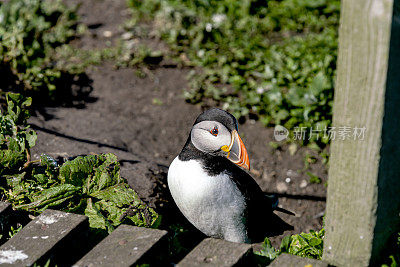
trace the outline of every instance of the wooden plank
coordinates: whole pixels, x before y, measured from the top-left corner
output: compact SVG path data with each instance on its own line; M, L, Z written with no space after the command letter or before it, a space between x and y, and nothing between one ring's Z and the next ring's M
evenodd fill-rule
M86 238L82 233L87 225L87 216L73 214L52 210L46 210L39 216L34 219L12 238L0 247L0 264L6 266L29 266L35 263L41 263L46 262L50 257L52 264L57 263L57 255L63 255L70 258L75 254L70 254L74 250L65 244L72 240L79 241L79 237ZM64 257L62 262L65 263Z
M10 215L12 211L12 207L10 203L0 201L0 233L1 235L5 235L7 230L6 229L10 222Z
M325 226L326 230L323 258L331 264L343 266L361 266L374 265L378 260L390 235L399 229L400 221L400 163L400 39L400 31L399 0L342 0L341 5L341 24L339 32L339 49L337 78L333 111L333 125L338 132L342 126L355 127L367 127L364 138L337 138L332 142L331 150ZM393 9L394 1L396 5Z
M157 258L157 250L161 249L158 245L166 237L167 231L126 225L121 225L74 265L75 267L82 266L131 266L140 262L146 263L153 254Z
M1 216L5 213L9 212L11 209L11 204L7 202L4 202L0 201L0 216Z
M282 254L269 265L269 266L274 267L281 267L279 266L292 267L306 266L315 267L328 267L328 263L314 259L304 258L284 253L285 254Z
M205 239L186 256L177 266L183 267L186 266L219 266L224 267L233 266L243 264L247 259L248 254L252 252L252 246L249 244L235 243L226 241L221 239L208 238Z

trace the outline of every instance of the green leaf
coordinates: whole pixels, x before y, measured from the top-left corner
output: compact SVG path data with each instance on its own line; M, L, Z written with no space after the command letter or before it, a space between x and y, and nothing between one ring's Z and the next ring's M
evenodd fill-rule
M85 211L85 215L88 216L90 228L94 228L107 230L110 234L114 229L114 228L110 222L102 215L99 208L94 205L92 199L88 197L87 201L87 205Z
M141 227L146 227L157 228L159 225L161 221L161 216L157 214L154 210L143 203L140 204L135 206L128 207L130 208L126 211L126 215L127 215L123 221L123 223L127 223L135 225Z
M94 168L94 172L90 175L85 183L84 192L87 193L95 192L119 183L123 181L120 176L120 168L119 164L115 155L108 153L110 154L103 154L96 157L97 161Z
M291 242L291 236L287 235L289 236L286 236L282 239L280 247L281 252L287 252L289 248L289 246Z
M266 257L268 259L271 261L275 259L279 254L279 252L272 246L271 242L268 237L266 237L262 245L262 249L260 251L256 251L255 254Z
M51 206L58 205L68 199L82 188L69 184L63 184L61 185L57 185L36 193L30 196L33 202L26 204L22 204L15 207L18 209L33 210L44 208L50 205Z
M284 120L289 116L289 112L286 110L282 109L280 110L279 110L277 114L276 113L275 117L278 123L283 120Z
M0 173L7 171L13 170L17 170L22 166L25 161L27 155L23 152L10 150L1 150L0 153Z
M331 85L329 80L323 72L319 72L314 78L311 84L310 85L310 89L311 93L315 96L317 96L325 90L331 88Z
M95 166L97 162L97 157L94 155L90 155L84 157L80 156L71 161L65 162L60 168L59 174L59 178L62 183L67 183L78 186L82 186L87 180L92 173Z
M313 237L309 240L309 244L312 246L316 246L322 243L322 240L318 238L314 237Z
M94 192L89 195L91 196L102 200L109 201L110 201L116 204L117 206L122 207L128 205L137 205L142 202L141 201L136 192L127 185L127 184L122 183L117 185L109 187L103 190Z
M39 184L45 184L47 181L48 179L49 178L44 175L46 174L36 174L35 176L34 174L34 178L38 181Z
M31 148L35 146L35 141L36 143L37 136L36 132L32 130L28 130L26 133L26 139L28 143L30 149Z
M126 209L122 209L116 205L116 203L109 201L102 200L97 202L96 203L96 207L99 207L99 210L103 211L103 213L107 214L107 219L113 226L117 226L121 223L120 219L123 215Z
M320 178L316 175L308 171L306 173L310 178L309 182L311 183L320 184L322 182L321 178Z

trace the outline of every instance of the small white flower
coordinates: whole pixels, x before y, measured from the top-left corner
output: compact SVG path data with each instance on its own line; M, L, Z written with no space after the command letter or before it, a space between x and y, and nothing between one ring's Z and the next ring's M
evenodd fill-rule
M305 100L309 103L313 103L317 102L317 100L315 96L311 94L307 93L305 94L304 95Z
M207 23L205 28L207 32L211 32L212 28L212 24L211 23Z
M265 77L265 78L270 79L274 77L274 72L269 65L265 65L264 73Z
M205 55L205 51L202 49L197 52L197 56L201 58L202 57Z
M133 33L129 32L126 32L122 34L122 39L127 40L131 39L133 37Z
M256 91L259 95L260 94L264 93L265 89L266 88L264 88L260 86L260 87L257 88Z
M164 12L168 14L172 13L174 10L171 6L167 6L164 8Z
M107 38L113 37L111 36L113 35L112 31L107 30L103 32L103 36Z
M216 27L220 26L226 18L226 15L224 14L214 14L212 17L212 21Z

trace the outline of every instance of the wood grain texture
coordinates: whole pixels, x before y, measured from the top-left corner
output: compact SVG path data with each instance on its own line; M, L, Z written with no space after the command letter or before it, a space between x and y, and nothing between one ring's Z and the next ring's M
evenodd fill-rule
M163 230L145 228L126 225L121 225L74 265L75 267L96 266L134 266L148 254L147 260L152 257L154 258L158 254L160 254L159 248L155 246L160 243L160 241L166 237L167 232ZM149 263L148 260L144 263Z
M12 212L12 207L10 203L0 201L0 235L6 235L7 233L7 229L9 225L10 221L10 216Z
M333 111L333 126L366 127L365 140L337 140L332 141L329 175L328 193L325 224L326 230L326 239L324 243L324 259L330 263L342 266L366 266L377 261L389 235L399 228L400 196L400 110L400 106L399 24L398 7L393 8L394 1L398 4L398 0L343 0L341 4L341 23L339 31L339 49L337 78Z
M0 201L0 216L3 216L1 215L11 209L11 204L7 202L4 202Z
M188 266L213 266L224 267L240 265L246 266L243 260L246 260L246 256L251 252L252 248L251 244L246 244L229 242L224 240L211 238L206 238L185 257L177 266L181 267Z
M82 231L87 231L88 219L86 216L68 213L52 210L45 210L42 214L37 217L28 224L3 245L0 248L0 266L30 266L36 263L44 265L49 258L52 264L63 263L67 266L68 258L73 258L77 252L74 248L78 248L75 241L80 242L86 238Z

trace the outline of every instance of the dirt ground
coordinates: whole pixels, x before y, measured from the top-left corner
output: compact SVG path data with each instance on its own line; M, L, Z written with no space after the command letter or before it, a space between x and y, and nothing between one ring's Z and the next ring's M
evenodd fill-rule
M115 69L111 62L94 68L87 71L93 90L85 104L68 107L46 107L36 111L30 122L38 134L37 146L32 150L35 159L43 152L55 157L66 158L84 154L113 152L121 161L123 175L142 198L156 208L166 220L175 216L174 204L168 196L168 190L166 186L166 175L169 164L178 155L186 140L193 122L202 109L201 105L193 105L186 103L181 94L187 87L186 74L188 70L161 64L152 70L152 75L142 78L137 76L134 69ZM317 230L321 228L323 213L325 209L326 181L326 167L319 160L308 170L322 178L322 184L310 184L308 176L303 171L305 154L314 152L302 147L291 157L287 145L283 145L281 149L274 150L267 144L273 140L273 129L263 127L259 122L248 119L239 126L239 132L248 150L252 170L251 174L265 192L274 193L280 197L280 206L294 212L296 217L278 213L285 221L294 226L294 230L285 234L298 233L312 229ZM114 42L122 32L120 25L130 16L125 7L125 0L87 0L81 2L80 14L83 23L88 26L90 34L75 42L76 46L86 49L105 46L107 42ZM281 236L271 238L274 245L280 244ZM105 30L112 33L111 37L104 37Z

